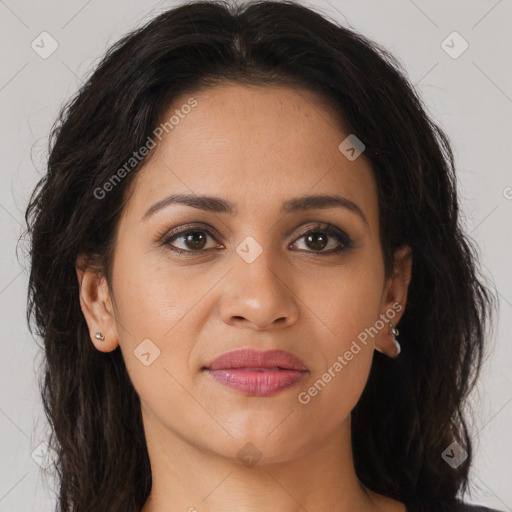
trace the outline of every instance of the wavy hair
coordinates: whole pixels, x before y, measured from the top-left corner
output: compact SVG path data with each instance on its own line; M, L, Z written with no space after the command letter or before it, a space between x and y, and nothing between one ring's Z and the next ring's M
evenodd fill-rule
M393 251L407 243L413 250L413 265L406 309L399 325L403 352L396 360L376 353L367 385L352 414L352 438L355 468L359 479L370 489L401 501L416 510L450 510L459 493L467 490L472 451L466 408L466 401L480 371L494 298L480 273L475 245L463 231L458 204L454 160L448 137L431 119L398 60L376 43L307 7L291 1L255 1L236 6L224 1L195 1L167 10L115 43L73 98L63 107L50 133L47 171L33 190L24 216L30 238L30 268L27 315L30 330L43 340L44 363L39 383L45 412L51 427L49 443L57 455L55 469L59 484L57 512L139 512L151 491L152 479L138 395L130 380L119 347L111 353L102 353L93 346L79 302L79 287L75 269L78 254L86 253L90 264L110 280L117 225L131 184L144 160L109 193L108 200L95 199L95 193L147 140L174 99L181 94L231 82L263 86L275 84L311 90L327 102L347 134L354 133L362 140L378 186L381 243L387 277L393 272ZM467 459L454 470L440 455L455 440L469 453Z

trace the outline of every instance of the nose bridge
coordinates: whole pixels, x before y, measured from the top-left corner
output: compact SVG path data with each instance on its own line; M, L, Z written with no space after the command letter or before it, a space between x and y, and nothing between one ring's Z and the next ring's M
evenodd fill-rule
M247 237L237 247L233 259L233 271L228 274L228 282L222 298L221 315L226 323L245 322L262 329L269 328L275 324L284 325L296 321L298 314L297 304L294 296L292 283L287 282L287 274L283 273L283 265L277 253L273 253L271 249L262 247L253 237Z

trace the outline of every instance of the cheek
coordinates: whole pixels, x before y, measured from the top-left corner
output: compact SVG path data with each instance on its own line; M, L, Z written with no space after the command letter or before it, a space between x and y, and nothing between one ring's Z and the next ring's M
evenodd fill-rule
M199 297L207 292L208 283L204 284L204 293L197 286L190 286L190 279L186 280L179 268L173 270L163 257L157 262L150 263L150 258L126 248L119 250L113 271L113 287L116 309L116 323L120 346L129 375L135 387L140 394L158 394L158 390L169 386L177 385L171 375L181 382L189 380L188 370L190 354L198 334L199 325L191 320L193 316L192 312Z
M350 327L345 326L339 329L339 335L335 342L330 344L322 340L322 346L324 361L322 367L315 369L307 383L297 391L297 400L300 418L307 418L315 433L315 437L326 437L338 429L341 424L345 422L358 402L365 388L371 369L373 354L373 346L369 343L361 343L352 334L359 331L353 320Z
M366 257L362 253L360 258L351 265L341 267L321 282L325 285L316 288L313 294L309 293L308 302L315 313L315 321L319 326L318 335L316 341L322 354L320 367L316 368L310 382L317 383L313 388L306 389L305 402L309 399L321 409L323 404L337 404L338 410L327 421L339 421L341 417L345 417L355 405L364 389L370 372L374 350L373 346L375 333L374 327L380 315L383 270L380 261L370 254Z
M320 331L328 341L327 346L335 350L341 350L368 327L372 326L379 317L381 306L382 285L384 277L382 266L380 260L374 261L371 254L367 255L360 253L352 258L349 264L333 268L329 271L301 278L302 285L299 289L298 295L307 307L313 314L312 319L319 324Z
M117 308L117 316L125 331L120 333L125 339L133 338L131 342L146 338L150 338L165 344L172 340L181 323L187 323L187 316L194 307L201 295L207 292L209 283L202 278L191 281L191 274L186 268L174 265L160 254L148 255L142 251L132 250L127 242L123 247L119 247L113 273L114 292Z
M349 416L364 390L371 370L374 350L372 337L368 330L378 319L379 294L372 288L365 289L358 287L350 294L350 287L339 290L335 300L332 295L329 301L325 301L324 320L328 328L322 330L329 334L317 337L318 351L322 355L306 386L299 390L298 401L304 407L312 411L320 430L327 433L334 429Z

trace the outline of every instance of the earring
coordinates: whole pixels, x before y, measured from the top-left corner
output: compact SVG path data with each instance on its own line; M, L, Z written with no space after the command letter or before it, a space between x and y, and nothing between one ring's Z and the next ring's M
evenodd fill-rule
M101 332L97 332L95 335L95 337L98 341L99 340L103 341L105 338L102 334Z
M401 347L399 343L396 338L399 334L399 332L397 328L393 325L391 321L389 322L390 326L390 333L397 350L397 356L399 355L401 351Z

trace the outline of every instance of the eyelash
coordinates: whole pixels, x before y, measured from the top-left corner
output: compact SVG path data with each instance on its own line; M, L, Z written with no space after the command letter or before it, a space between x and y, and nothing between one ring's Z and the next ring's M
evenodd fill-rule
M300 233L298 237L290 245L294 244L300 239L312 233L319 233L326 234L335 239L342 245L338 248L327 251L319 251L309 250L310 251L299 250L302 252L309 252L315 254L338 254L353 247L353 242L347 234L335 227L329 224L322 224L320 223ZM193 256L213 249L188 250L172 247L171 242L181 236L195 232L207 232L217 243L221 243L215 238L218 236L217 232L208 226L200 227L191 225L187 225L180 229L172 231L165 236L161 244L169 247L175 253Z

